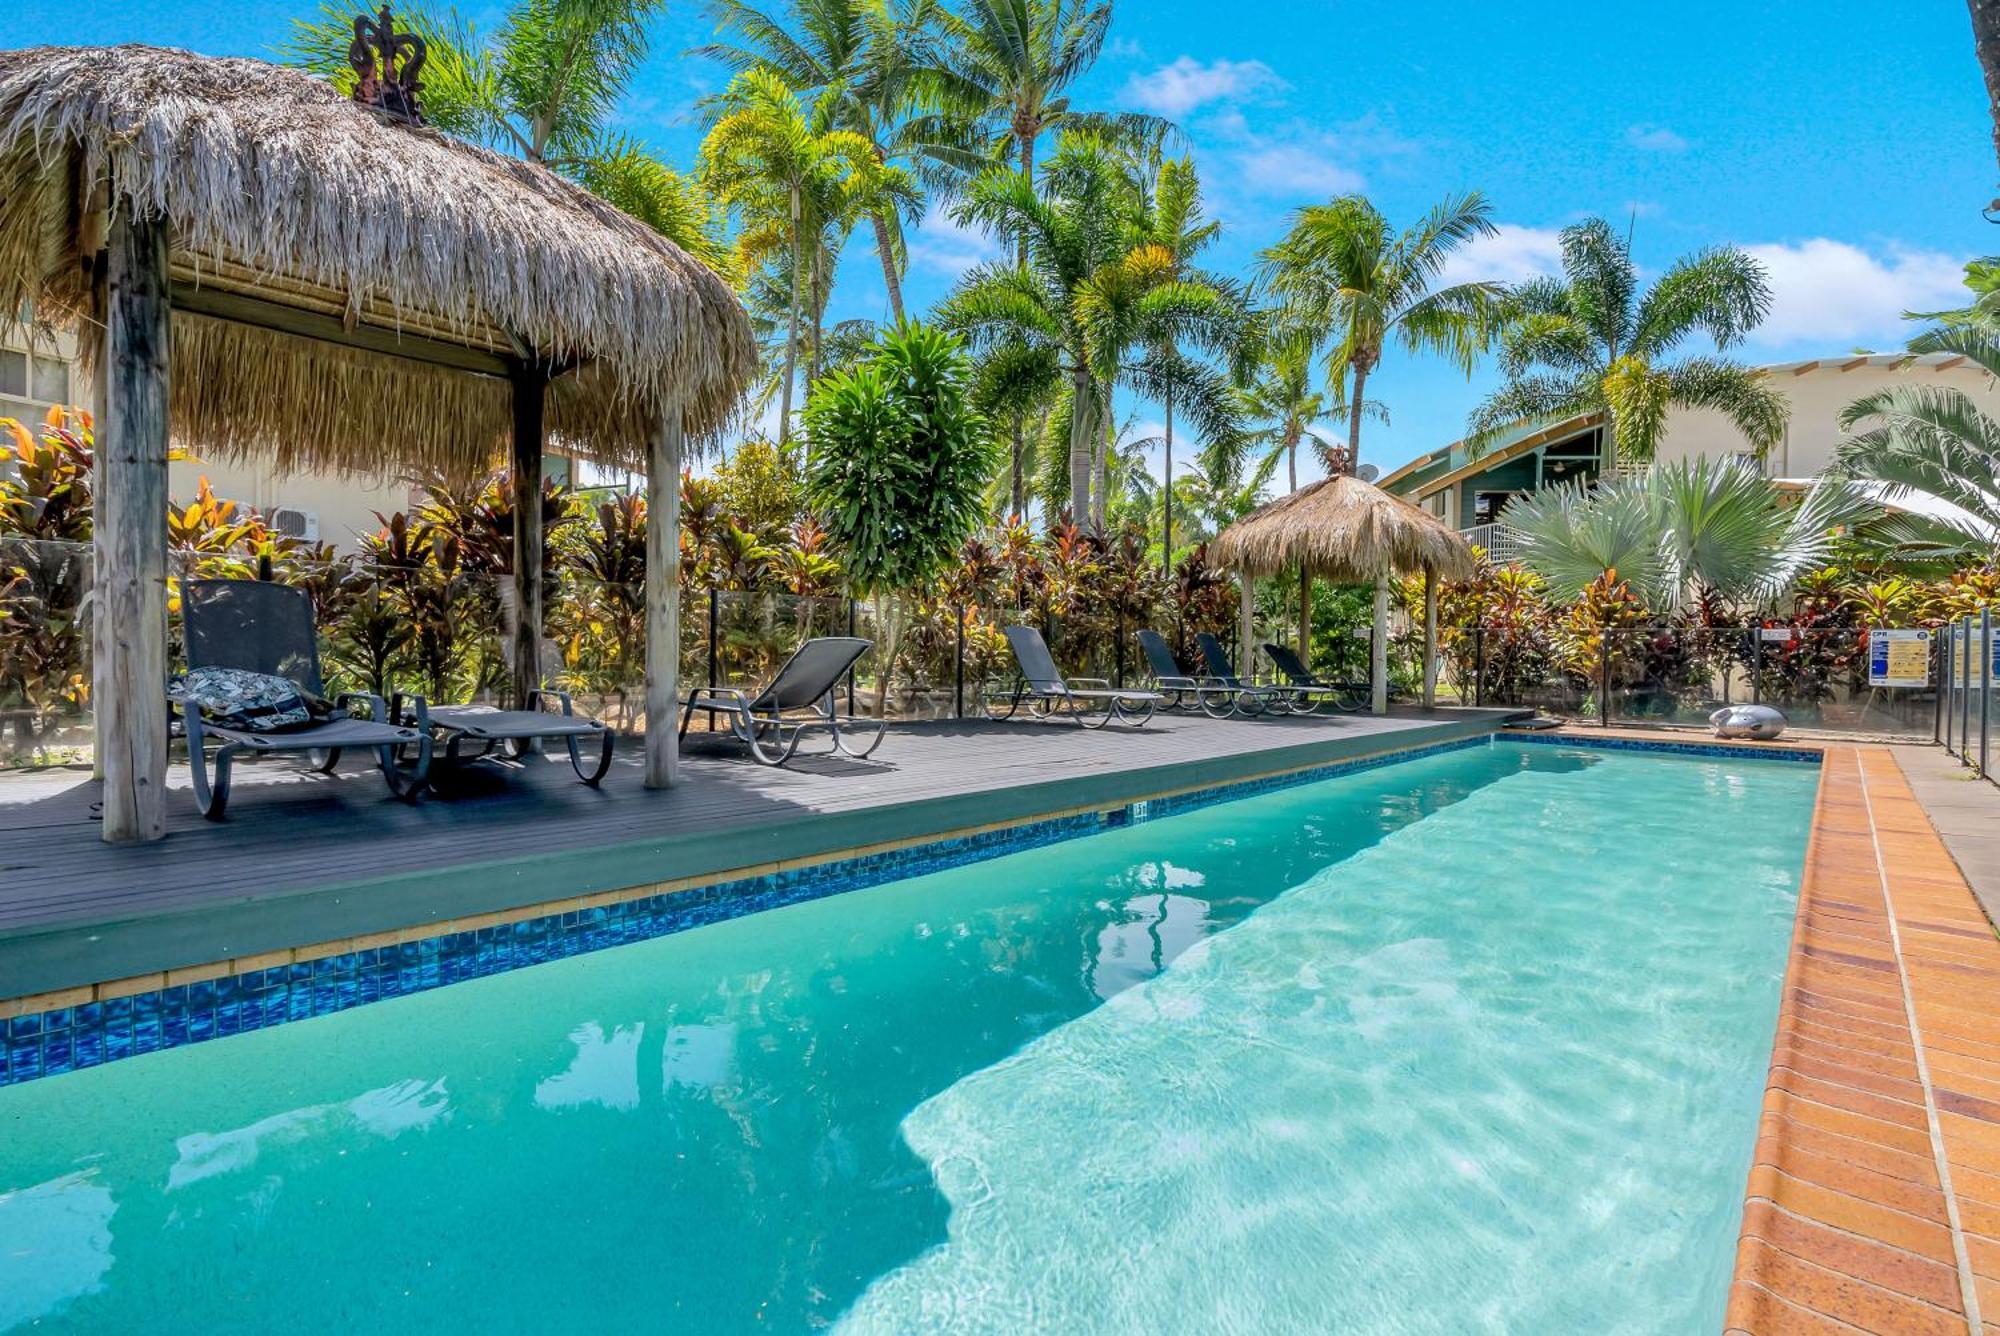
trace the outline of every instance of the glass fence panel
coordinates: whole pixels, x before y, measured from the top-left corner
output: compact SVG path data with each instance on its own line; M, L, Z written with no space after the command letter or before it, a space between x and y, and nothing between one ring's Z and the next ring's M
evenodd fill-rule
M1995 779L1993 769L2000 746L2000 700L1995 700L2000 685L2000 617L1990 611L1955 622L1941 641L1946 687L1937 715L1934 733L1950 752L1987 779Z
M0 765L55 764L87 758L93 740L90 702L91 652L88 616L91 587L90 547L86 544L0 538Z
M645 591L643 585L601 582L572 576L564 579L555 599L545 599L544 619L547 637L542 654L544 672L553 685L571 694L578 711L603 720L624 732L643 732L647 638L645 630ZM707 628L702 606L683 593L680 668L683 688L694 684L688 675L700 661L697 648Z

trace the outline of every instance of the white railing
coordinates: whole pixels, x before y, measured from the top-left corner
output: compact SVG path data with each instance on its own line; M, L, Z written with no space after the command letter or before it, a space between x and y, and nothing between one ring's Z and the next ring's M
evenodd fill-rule
M1496 566L1505 566L1519 561L1524 554L1523 535L1519 529L1504 523L1496 522L1474 525L1460 531L1468 543L1484 550L1489 560Z

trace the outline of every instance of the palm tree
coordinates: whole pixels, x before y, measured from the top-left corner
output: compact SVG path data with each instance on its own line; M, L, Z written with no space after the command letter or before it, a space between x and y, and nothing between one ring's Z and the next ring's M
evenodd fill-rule
M416 5L397 14L399 21L426 41L422 104L427 122L458 137L542 164L577 180L650 224L690 253L713 265L724 258L711 206L696 184L624 137L607 132L613 112L649 51L648 26L658 6L653 0L518 0L489 39L449 9L440 14ZM294 20L283 54L291 61L347 89L356 78L346 59L353 36L353 10L348 4L325 3L313 17Z
M2000 564L2000 425L1961 390L1939 385L1909 384L1883 390L1857 401L1843 413L1842 425L1853 434L1837 449L1835 465L1856 480L1879 484L1890 504L1917 494L1940 504L1890 516L1872 528L1905 556ZM1939 327L1910 341L1912 353L1944 352L1967 358L1991 375L2000 376L2000 331L1989 324Z
M1729 600L1762 605L1832 558L1840 528L1860 518L1864 508L1851 487L1837 478L1822 479L1797 506L1786 506L1773 486L1754 469L1736 460L1701 457L1592 487L1579 481L1518 498L1509 506L1509 522L1523 534L1524 563L1544 578L1553 597L1568 602L1609 574L1629 585L1654 609L1677 609L1708 593Z
M1031 186L1036 178L1038 141L1045 132L1077 128L1134 140L1159 131L1165 123L1154 117L1137 114L1084 113L1073 108L1067 91L1090 69L1104 46L1112 16L1111 0L965 0L960 12L941 12L939 49L951 78L939 85L947 119L971 126L988 143L993 159L1013 162ZM1019 258L1025 264L1028 238L1019 238Z
M1308 444L1328 473L1343 471L1344 458L1312 429L1316 424L1330 419L1336 409L1325 392L1313 386L1312 365L1314 350L1309 336L1301 330L1282 331L1262 349L1254 381L1239 392L1244 416L1253 425L1243 440L1247 448L1265 447L1274 463L1281 460L1286 464L1288 492L1298 490L1297 460L1300 444Z
M1136 244L1156 245L1173 257L1178 271L1220 291L1233 291L1233 284L1191 268L1194 258L1221 234L1221 222L1204 218L1200 182L1192 157L1168 159L1164 156L1165 133L1153 135L1134 163L1139 190L1130 239ZM1175 393L1201 372L1199 367L1185 360L1171 330L1148 350L1143 372L1158 382L1163 413L1162 560L1164 573L1170 578L1173 570L1173 465Z
M936 183L976 171L977 156L961 126L936 114L947 74L935 53L935 36L943 12L938 0L788 0L783 10L758 8L741 0L712 0L719 32L739 36L741 44L713 42L691 53L714 58L738 72L757 68L777 74L800 97L831 99L833 123L866 139L879 162ZM902 278L907 259L904 222L921 214L923 195L913 190L899 198L901 209L884 200L868 211L894 322L905 318Z
M1261 255L1261 276L1286 305L1288 324L1328 331L1327 374L1330 383L1349 377L1346 471L1359 467L1361 425L1367 409L1366 384L1392 338L1410 352L1443 354L1468 374L1487 341L1498 285L1476 281L1435 288L1451 256L1469 240L1494 233L1490 204L1475 191L1441 201L1416 226L1396 235L1385 217L1363 196L1346 196L1298 211L1284 239Z
M1673 350L1692 335L1704 334L1721 350L1736 344L1761 321L1771 304L1770 290L1762 266L1740 249L1719 246L1677 260L1651 288L1642 292L1627 243L1601 218L1563 228L1561 235L1563 277L1529 281L1508 293L1502 314L1503 385L1473 412L1467 442L1476 453L1519 422L1604 412L1617 458L1640 463L1653 459L1671 407L1714 409L1728 417L1760 455L1779 439L1787 422L1787 402L1752 369L1723 357L1696 355L1667 360Z
M810 274L814 317L813 360L817 366L820 320L838 241L857 217L893 196L907 184L893 169L882 166L863 137L832 127L830 100L822 99L809 111L778 74L760 67L737 75L721 98L724 113L708 132L701 149L703 177L719 198L735 210L744 223L736 245L746 273L771 259L786 267L790 291L780 400L780 446L789 443L800 324L807 307L807 282Z
M1151 394L1170 376L1181 387L1182 409L1201 428L1220 435L1231 430L1230 408L1219 377L1201 377L1187 358L1171 367L1126 364L1126 351L1175 338L1213 355L1227 355L1241 339L1240 306L1227 292L1180 274L1175 256L1158 244L1129 245L1133 186L1109 146L1089 136L1070 135L1059 147L1040 192L1023 172L994 169L972 183L959 218L1023 237L1029 258L1025 265L989 264L971 270L944 308L946 322L968 333L980 352L1017 348L1057 367L1067 381L1056 417L1067 422L1068 458L1067 498L1073 518L1083 526L1102 524L1104 498L1093 486L1107 444L1112 386L1121 379Z

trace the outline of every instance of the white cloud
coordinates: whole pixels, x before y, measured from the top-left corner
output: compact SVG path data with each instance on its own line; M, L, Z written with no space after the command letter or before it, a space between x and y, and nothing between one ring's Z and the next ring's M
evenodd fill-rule
M1852 244L1825 238L1814 238L1799 243L1752 245L1744 248L1767 269L1774 296L1773 309L1753 335L1757 342L1776 345L1804 341L1820 345L1850 345L1858 341L1897 342L1909 332L1901 313L1964 304L1963 257L1893 246L1879 256Z
M956 222L934 203L917 228L906 231L911 269L924 269L953 279L975 265L1003 258L1007 252L1004 247L982 229Z
M1446 264L1441 282L1449 284L1477 281L1491 281L1512 284L1539 277L1561 274L1559 230L1501 223L1492 236L1476 238L1451 256Z
M1125 99L1145 109L1169 116L1182 116L1204 105L1219 101L1282 91L1289 86L1265 63L1255 60L1241 62L1219 59L1207 65L1185 55L1147 75L1133 75L1124 88Z
M1689 140L1665 126L1643 123L1629 126L1625 133L1626 141L1633 147L1644 151L1663 153L1683 153L1690 147Z
M1136 40L1123 36L1113 37L1105 49L1105 55L1115 59L1145 59L1147 54L1145 47Z
M1335 159L1336 145L1325 141L1317 143L1275 143L1247 149L1237 155L1236 164L1243 186L1257 193L1329 195L1360 191L1366 183L1361 172Z

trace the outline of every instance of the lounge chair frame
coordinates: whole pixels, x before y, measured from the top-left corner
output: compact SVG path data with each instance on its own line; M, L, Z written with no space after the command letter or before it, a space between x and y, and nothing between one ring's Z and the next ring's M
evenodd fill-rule
M1213 677L1192 675L1183 672L1164 636L1155 630L1145 629L1136 632L1136 638L1158 689L1168 698L1162 708L1180 711L1200 710L1212 717L1225 717L1230 711L1230 690Z
M1352 685L1329 681L1309 672L1293 650L1281 645L1266 642L1262 648L1285 681L1282 685L1293 693L1290 707L1294 713L1304 715L1318 713L1322 705L1330 705L1334 713L1349 714L1358 712L1361 706L1357 703Z
M373 751L391 793L403 801L416 802L426 784L433 750L423 697L407 697L415 724L399 725L380 696L363 692L340 692L333 705L346 716L282 733L234 729L202 720L200 710L179 693L168 691L170 723L179 723L187 745L194 796L203 817L220 822L227 811L234 762L238 756L305 753L309 769L332 775L344 750L364 747ZM182 610L189 667L236 668L288 678L315 696L324 694L309 597L302 591L264 581L192 580L182 584ZM356 702L368 705L368 719L347 715ZM235 625L226 625L232 603L240 604ZM211 757L206 748L211 738L221 744Z
M1234 671L1222 646L1213 633L1203 631L1197 635L1197 643L1209 673L1208 681L1214 685L1203 701L1204 712L1217 719L1239 714L1251 718L1260 717L1275 709L1282 713L1292 713L1292 697L1284 688L1243 681Z
M1024 706L1036 718L1065 718L1087 728L1103 728L1116 721L1143 727L1167 698L1159 692L1113 687L1108 680L1097 678L1062 678L1039 631L1032 627L1008 626L1004 629L1019 670L1013 682L1005 688L987 687L981 691L981 706L984 717L998 722L1012 719Z
M762 689L755 693L727 687L700 687L687 695L678 732L684 739L698 709L727 716L730 732L748 748L754 758L764 765L781 766L790 760L809 731L826 730L831 740L830 752L864 760L880 746L887 727L884 719L840 713L835 702L842 679L874 642L856 637L819 637L802 644ZM849 744L849 737L865 738L859 746Z
M531 741L562 741L573 770L584 785L597 788L613 761L616 732L602 721L577 714L570 693L548 688L532 690L522 710L499 710L476 706L431 706L423 724L443 741L442 767L434 767L431 782L435 791L444 776L457 773L462 767L492 756L496 751L510 759L518 759ZM412 722L405 717L404 696L392 698L392 716L399 722ZM584 749L595 740L595 763L587 767ZM475 745L479 750L468 754L466 749Z

